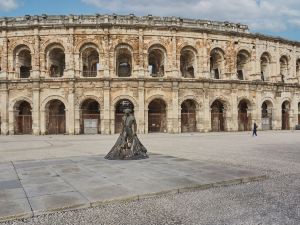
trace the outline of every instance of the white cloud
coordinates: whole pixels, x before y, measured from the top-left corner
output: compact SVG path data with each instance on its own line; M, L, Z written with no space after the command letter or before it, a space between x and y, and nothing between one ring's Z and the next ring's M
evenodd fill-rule
M252 30L266 30L275 32L284 31L290 26L299 26L298 22L300 21L300 0L163 0L165 1L157 0L80 0L89 5L95 6L103 11L113 12L123 14L135 13L137 15L145 15L150 14L162 16L178 16L190 18L205 19L238 22L248 24Z
M0 0L0 11L10 11L18 7L18 4L16 0Z

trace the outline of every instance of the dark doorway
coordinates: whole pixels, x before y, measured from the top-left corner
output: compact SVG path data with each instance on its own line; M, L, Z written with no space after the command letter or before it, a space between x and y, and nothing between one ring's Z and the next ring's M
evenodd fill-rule
M17 113L15 121L16 121L15 126L15 133L18 134L32 134L32 114L31 110L32 110L30 105L27 101L23 101L19 103L16 109L17 111Z
M81 106L81 116L80 125L81 133L84 134L96 134L100 133L100 109L99 104L96 100L90 99L88 99L84 101Z
M215 132L225 131L225 117L224 106L222 102L218 100L217 100L215 101L214 101L211 107L211 123L212 131Z
M282 130L288 130L290 129L289 120L289 113L290 103L287 101L286 101L282 103Z
M246 101L244 100L243 100L239 103L238 108L238 130L241 131L250 131L251 129L251 114L248 113L248 105Z
M197 131L196 124L197 124L196 117L196 106L194 101L192 100L185 100L181 105L181 132L195 132Z
M65 105L59 100L51 100L48 104L47 110L48 109L47 128L47 134L62 134L66 133L66 122L65 109Z
M262 130L271 130L272 128L272 103L268 101L264 101L266 102L263 102L262 107Z
M167 132L167 120L166 109L166 105L164 101L160 99L155 99L151 101L148 107L148 132Z

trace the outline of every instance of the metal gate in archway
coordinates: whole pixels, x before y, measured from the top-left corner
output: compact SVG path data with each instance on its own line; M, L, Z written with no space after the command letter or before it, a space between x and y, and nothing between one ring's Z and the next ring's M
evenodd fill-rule
M289 113L287 112L283 112L282 115L282 130L289 130Z
M250 131L251 129L251 115L247 114L248 113L243 113L239 112L238 115L238 130L241 131Z
M150 113L149 111L148 118L148 122L149 132L165 132L167 131L166 122L166 113Z
M66 120L65 115L49 115L48 130L47 128L48 134L62 134L66 133Z
M80 125L81 129L81 133L86 134L96 134L100 133L100 123L99 114L82 114L81 117L81 123Z
M267 114L263 114L262 119L262 130L271 130L272 128L272 113L265 113Z
M186 113L181 113L181 132L196 132L196 122L197 124L196 117L196 113L194 112L188 112Z
M212 131L214 132L225 131L225 121L224 114L222 113L211 113L211 119Z
M15 132L17 134L32 134L32 116L30 115L19 115L17 116L16 117L16 124L17 122L15 129L16 129Z

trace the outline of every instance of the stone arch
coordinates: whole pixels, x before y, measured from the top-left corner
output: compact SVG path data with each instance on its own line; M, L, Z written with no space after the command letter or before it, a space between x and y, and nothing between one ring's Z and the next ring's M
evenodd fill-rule
M164 76L167 62L167 52L166 48L162 45L158 44L153 44L155 45L151 45L148 49L148 69L151 76L155 77L159 77Z
M103 98L100 98L94 95L83 95L85 96L81 96L76 102L75 106L77 110L79 110L84 102L85 101L89 99L91 99L97 101L99 103L100 109L103 109L104 105L103 107Z
M298 78L298 82L300 82L300 57L297 57L296 62L296 78Z
M24 45L28 47L32 55L33 54L35 53L33 44L26 40L19 40L14 42L13 43L9 48L10 49L12 54L14 54L15 49L19 46Z
M272 108L274 107L274 101L271 97L267 97L263 99L260 105L261 107L261 116L262 130L270 130L272 129L273 117L273 112Z
M132 46L126 43L120 43L115 47L114 51L115 59L115 67L116 75L119 77L128 77L132 76L133 68L134 63L133 50Z
M147 106L147 109L151 101L153 101L155 99L160 99L166 103L166 107L167 111L168 109L169 102L167 101L165 96L161 94L155 94L157 95L153 95L147 98L145 102L145 106Z
M10 113L13 113L14 130L14 134L32 134L32 111L33 107L32 103L29 99L23 100L26 98L19 98L19 100L15 101L13 107L13 111Z
M286 82L289 75L290 63L290 57L288 55L284 54L280 56L279 60L280 66L280 70L281 80L282 82Z
M110 110L114 110L116 106L116 105L119 101L123 99L127 99L131 101L133 104L135 109L138 110L138 102L133 96L127 95L121 95L117 96L117 97L113 99L111 106L113 108Z
M67 112L68 108L68 104L67 100L63 97L58 95L52 95L47 97L42 101L41 106L41 110L46 110L46 107L49 101L50 102L52 100L59 100L65 105L66 109Z
M247 131L251 130L252 121L251 108L252 107L253 107L250 100L247 98L241 98L238 102L238 130L241 131Z
M34 57L32 57L33 52L31 52L31 49L27 46L29 45L20 44L15 47L13 51L13 66L14 70L18 73L20 78L29 78L30 76L30 72L32 69L32 62Z
M220 79L225 71L225 52L222 48L218 47L212 48L209 54L209 61L211 78L216 79Z
M79 106L80 118L80 133L85 134L97 134L101 133L101 107L99 102L97 98L91 97L93 98L84 98L84 100L80 102Z
M148 106L148 132L167 132L167 109L167 105L166 101L160 98L156 98L152 100L151 100L147 106Z
M62 134L66 133L67 127L67 121L66 116L67 106L63 100L65 100L61 97L59 96L53 97L55 96L48 96L50 97L46 98L47 101L43 100L42 106L44 106L44 108L42 108L45 121L46 133L47 134Z
M180 109L181 128L181 132L196 132L197 130L197 112L199 109L199 105L197 101L196 101L192 98L188 98L181 102L180 106L181 110Z
M45 49L45 56L46 68L50 77L61 77L63 76L66 64L66 55L64 46L62 44L55 42L50 42Z
M184 101L189 100L193 100L196 104L197 110L201 110L200 109L202 106L202 102L200 102L198 98L194 95L185 95L185 96L179 99L179 105L181 105Z
M26 101L27 102L30 104L31 108L33 108L33 103L31 99L27 97L23 96L21 97L19 97L12 100L9 105L9 111L11 111L15 110L16 107L18 102Z
M236 59L236 67L237 79L242 80L244 80L249 77L248 76L251 71L251 50L250 52L247 50L243 48L237 52Z
M193 47L189 45L188 45L181 48L180 53L179 62L180 60L179 66L180 64L180 70L183 77L192 78L196 77L195 76L195 73L197 73L197 62L198 54L197 50Z
M100 67L100 57L99 50L98 46L93 43L88 43L87 41L86 43L82 45L79 51L80 58L79 63L80 69L82 72L82 76L85 77L96 77L99 69Z
M271 71L271 67L272 57L270 53L266 51L262 53L260 57L260 64L261 80L264 81L268 80L270 76Z
M42 43L41 44L41 52L45 53L47 52L47 48L50 48L48 47L54 44L59 45L63 47L64 51L66 50L64 46L65 46L65 42L61 39L56 37L55 38L49 39Z
M223 96L218 96L214 97L211 101L210 99L210 106L217 100L221 101L224 105L224 109L227 111L229 111L231 107L229 99Z
M85 39L83 40L78 43L77 44L74 49L74 51L77 55L78 54L81 52L83 47L87 45L91 45L95 46L95 47L97 50L99 54L104 54L104 50L103 47L96 42L92 39Z
M211 127L214 132L226 131L226 114L225 116L227 109L226 111L225 101L220 98L215 98L215 100L211 102L210 106L211 122Z
M289 98L284 98L281 104L281 111L282 113L281 118L282 124L281 129L284 130L289 130L290 128L290 114L291 100L290 102Z

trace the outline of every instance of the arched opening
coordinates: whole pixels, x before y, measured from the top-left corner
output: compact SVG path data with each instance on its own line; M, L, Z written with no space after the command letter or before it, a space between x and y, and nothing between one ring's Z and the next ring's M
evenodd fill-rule
M134 113L134 106L132 102L130 100L126 99L122 99L118 101L115 106L115 133L121 133L122 129L122 118L124 114L124 110L129 108L130 110L131 108L133 115Z
M289 130L290 128L289 119L289 115L290 105L289 101L284 101L282 104L282 108L281 106L282 112L282 130Z
M116 62L117 76L120 77L130 77L132 73L132 55L130 47L126 45L119 45L116 49Z
M180 69L182 76L182 77L189 78L194 78L195 76L195 67L196 57L193 51L187 47L186 47L181 50L180 59Z
M281 80L282 82L286 82L288 75L289 71L288 71L289 69L288 60L287 56L282 56L280 59L280 70Z
M159 46L154 46L150 48L148 52L148 68L149 72L152 77L160 77L164 76L164 70L165 56L165 52L163 48Z
M81 114L79 115L81 116L80 123L81 133L84 134L96 134L100 133L100 107L99 103L95 100L91 99L86 99L82 104L80 109Z
M159 99L155 99L151 101L148 106L148 131L151 132L167 132L167 119L166 108L166 104L163 100Z
M238 106L238 130L241 131L247 131L251 130L251 114L249 112L250 104L245 100L241 100Z
M210 53L210 69L211 77L214 79L220 79L224 69L225 61L225 55L223 50L219 48L214 48Z
M269 54L269 53L266 52L262 54L260 60L261 76L261 80L264 81L268 80L270 72L270 66L271 58Z
M46 125L47 134L62 134L66 133L66 124L65 107L64 103L59 100L58 100L54 99L56 100L52 100L46 104L46 113L47 111L46 118Z
M65 65L65 55L63 47L58 45L54 45L50 47L49 47L47 52L48 56L48 64L49 76L52 77L62 77L64 73Z
M241 80L245 80L248 72L251 70L251 64L250 66L251 61L251 57L249 52L245 50L240 50L237 55L237 63L236 61L237 69L237 79Z
M216 100L212 103L211 108L211 127L213 132L216 132L225 131L225 110L224 105L220 100Z
M92 45L87 45L81 49L81 53L82 69L82 76L85 77L96 77L97 75L97 70L98 70L100 65L99 62L99 54L97 50L97 48Z
M32 68L32 61L31 52L28 46L24 45L20 45L14 50L14 54L15 60L16 71L19 72L19 77L22 78L29 78L30 76L30 72Z
M14 130L15 134L32 134L32 114L31 110L32 110L30 103L29 103L26 101L21 101L17 103L16 104L14 109L15 111L15 119Z
M261 117L262 123L262 130L271 130L272 128L272 109L273 105L270 101L266 100L267 101L264 101L262 105L261 111L262 119Z
M196 124L197 126L196 113L196 105L194 100L193 100L187 99L189 100L185 100L181 105L181 132L195 132L197 131Z

